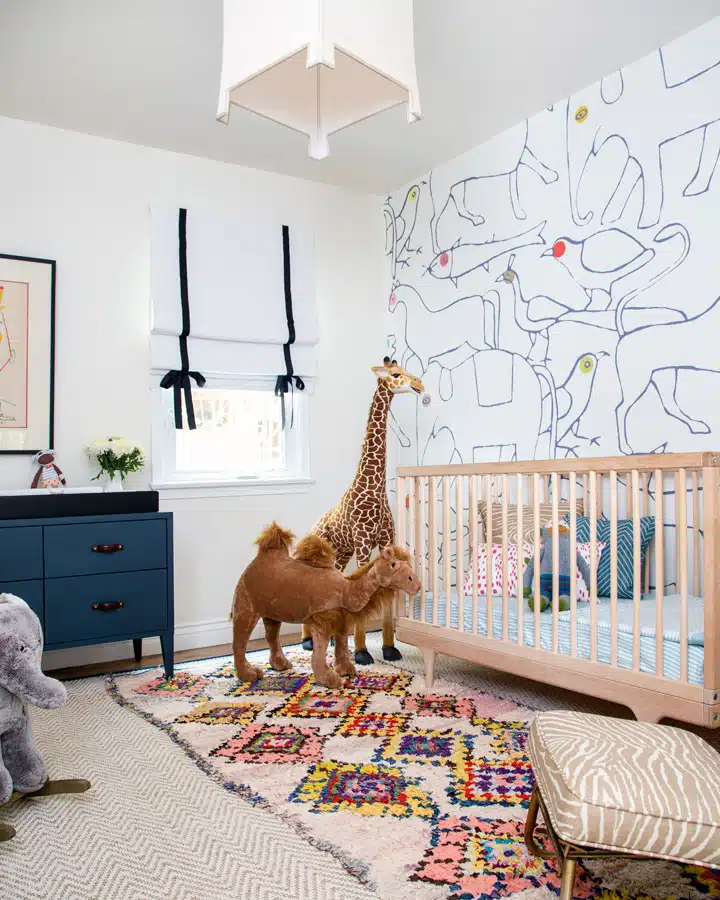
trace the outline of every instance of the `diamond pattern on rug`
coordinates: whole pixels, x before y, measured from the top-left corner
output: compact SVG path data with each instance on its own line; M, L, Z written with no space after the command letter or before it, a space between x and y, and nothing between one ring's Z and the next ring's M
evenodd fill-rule
M402 700L403 710L422 716L435 716L451 718L471 718L474 713L474 707L471 699L449 695L420 694L406 697Z
M528 761L527 750L528 732L529 726L528 722L514 721L500 721L484 717L476 717L471 721L474 726L482 727L488 736L492 738L490 742L491 751L497 759L517 759Z
M249 726L242 732L211 751L210 756L226 757L229 762L264 763L309 763L321 760L323 745L326 739L316 728L285 725L254 724Z
M135 693L166 697L199 699L202 695L207 694L207 690L212 684L212 680L201 676L187 673L179 673L170 679L159 677L152 680L135 688Z
M408 693L408 689L412 681L412 676L407 673L401 672L389 674L382 674L370 671L358 673L347 681L347 688L355 692L382 693L391 696L403 697Z
M291 672L274 672L268 669L260 679L254 682L239 682L235 688L227 693L227 696L240 696L249 694L296 695L305 690L314 682L313 676Z
M396 714L390 713L374 713L370 712L350 716L339 725L335 733L342 736L373 737L377 738L394 736L399 733L406 727L409 717L401 713Z
M553 859L545 860L530 855L525 845L523 835L524 823L486 818L443 816L433 828L430 846L409 880L447 886L452 895L462 898L489 900L512 897L523 891L544 887L558 895L561 881L557 865ZM596 897L598 884L588 871L578 864L574 898Z
M311 692L298 695L289 700L286 704L275 711L274 715L280 717L340 718L356 715L362 711L367 703L367 697L349 692L340 691L324 693Z
M227 725L250 725L264 708L263 704L244 703L227 703L220 701L209 701L195 706L193 710L175 719L175 723L182 724Z
M482 806L495 805L511 807L518 806L528 806L534 782L534 778L531 766L525 762L508 760L500 764L492 760L467 758L458 762L453 768L451 786L446 790L452 802L464 806Z
M450 729L444 730L423 730L419 729L398 734L389 738L376 752L373 758L375 762L411 763L428 764L438 766L446 766L460 763L472 751L472 737L468 734Z
M370 765L344 764L330 760L317 763L288 799L295 802L312 804L311 811L317 813L345 810L371 816L390 816L403 818L413 816L431 819L436 816L436 809L428 794L419 789L420 780L407 778L399 768Z

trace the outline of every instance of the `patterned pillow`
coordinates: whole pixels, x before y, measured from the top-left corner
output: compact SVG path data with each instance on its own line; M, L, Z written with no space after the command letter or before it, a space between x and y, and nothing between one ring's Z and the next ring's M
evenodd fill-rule
M523 540L532 542L534 538L534 505L523 505ZM492 541L502 543L502 503L494 502L492 506ZM508 543L517 543L517 505L510 503L508 507ZM546 524L552 524L553 512L552 503L544 502L539 504L539 518L541 530ZM487 540L487 501L481 501L478 505L483 529L483 535ZM561 519L570 513L570 502L562 500L558 504L558 514ZM576 500L577 517L584 514L583 500Z
M633 556L634 528L632 519L624 519L617 522L617 563L618 599L633 599L634 575ZM601 555L598 566L598 597L611 597L611 549ZM640 517L641 571L644 566L646 553L655 532L655 518L651 516ZM596 539L610 548L610 519L598 519L596 525ZM577 516L577 541L590 541L590 518L583 516Z
M494 544L492 554L492 591L495 596L502 595L502 544ZM517 544L508 544L508 596L517 596ZM484 596L486 581L486 544L479 544L478 549L478 593ZM576 573L577 597L578 602L590 602L589 587L578 569ZM464 596L472 596L473 590L473 573L471 568L466 574L463 589ZM591 555L589 543L578 543L576 548L590 568ZM596 546L596 563L597 565L607 544L597 541ZM533 553L533 545L524 542L523 547L524 558L528 560ZM527 566L524 561L522 569L524 575Z

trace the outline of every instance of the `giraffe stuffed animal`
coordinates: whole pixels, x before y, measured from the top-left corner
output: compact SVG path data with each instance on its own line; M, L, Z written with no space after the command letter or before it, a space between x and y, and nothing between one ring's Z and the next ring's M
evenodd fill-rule
M392 399L396 394L413 392L418 395L424 392L422 381L399 366L395 360L385 357L382 365L372 367L372 371L377 377L377 385L370 409L361 457L353 483L336 506L320 518L309 532L328 541L336 550L336 565L342 572L354 555L358 566L362 566L369 561L374 550L395 545L394 523L387 495L386 471L387 467L387 420ZM383 604L383 658L388 661L400 659L401 655L394 645L392 600ZM355 662L361 665L369 665L374 661L366 647L364 623L355 627ZM307 626L303 626L303 648L312 649L312 637Z

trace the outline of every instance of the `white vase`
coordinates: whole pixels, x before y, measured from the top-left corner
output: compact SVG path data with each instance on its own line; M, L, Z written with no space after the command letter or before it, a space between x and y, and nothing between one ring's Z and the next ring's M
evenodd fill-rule
M104 488L105 492L116 492L123 491L123 482L121 477L118 473L114 475L106 476Z

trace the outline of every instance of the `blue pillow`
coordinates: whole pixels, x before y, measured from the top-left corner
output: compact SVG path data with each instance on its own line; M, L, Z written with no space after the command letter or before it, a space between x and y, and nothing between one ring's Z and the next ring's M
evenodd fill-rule
M634 538L634 524L632 519L625 519L617 521L617 563L618 599L632 599L634 595L634 569L633 560ZM610 520L602 518L596 521L596 538L607 545L600 558L597 575L597 589L598 597L611 597L611 554L610 535L611 525ZM645 556L655 532L655 518L651 516L640 517L641 573L644 572ZM590 542L590 518L585 516L576 516L577 542ZM570 517L568 513L565 518L568 522Z

